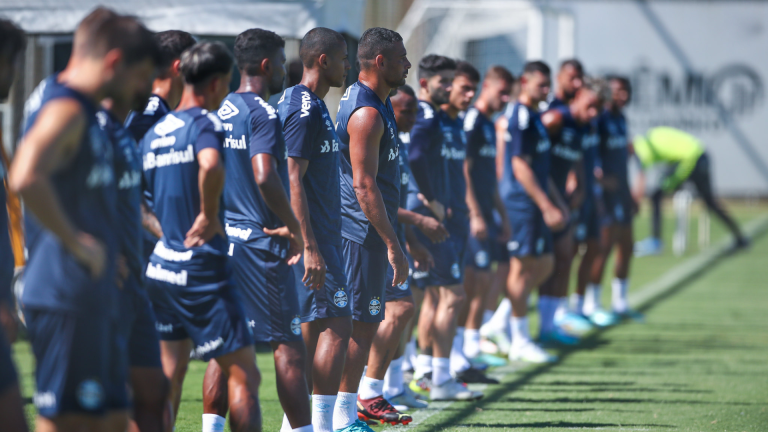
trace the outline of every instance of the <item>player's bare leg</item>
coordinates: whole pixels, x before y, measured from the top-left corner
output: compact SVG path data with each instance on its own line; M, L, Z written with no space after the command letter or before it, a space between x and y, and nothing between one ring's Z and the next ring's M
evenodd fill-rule
M133 393L133 417L128 431L135 432L155 432L170 431L172 422L172 407L169 399L170 383L160 368L138 367L131 367L130 372L130 380Z
M25 419L22 399L18 383L8 387L0 396L0 417L3 423L3 429L12 432L27 432L28 428Z
M512 306L512 312L511 325L513 334L509 357L512 361L521 360L538 363L554 361L556 358L548 354L533 342L530 335L528 323L528 298L533 288L541 285L552 273L554 266L554 259L552 253L538 257L511 257L510 262L510 269L507 290Z
M566 333L555 322L556 313L561 309L561 313L565 313L570 272L573 256L574 243L571 230L566 230L554 243L554 262L552 274L540 287L539 292L538 307L541 321L540 334L540 342L567 345L574 345L578 343L578 339Z
M169 397L173 405L173 412L178 414L180 403L183 383L187 370L189 362L189 354L193 347L192 339L186 339L178 341L160 341L161 353L161 358L164 374L170 382L170 388Z

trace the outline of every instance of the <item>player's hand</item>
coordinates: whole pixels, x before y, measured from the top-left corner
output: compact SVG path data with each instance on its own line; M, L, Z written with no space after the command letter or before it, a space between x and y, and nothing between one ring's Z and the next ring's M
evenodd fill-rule
M311 290L316 290L321 288L324 286L326 275L326 265L323 257L317 248L317 245L307 245L304 250L304 261L305 273L301 281Z
M442 203L436 200L427 201L427 206L436 218L438 221L442 222L446 216L446 212L445 208Z
M300 259L304 250L304 243L303 238L300 232L294 233L285 226L283 226L273 229L264 228L263 232L270 236L277 236L289 239L289 248L286 260L288 265L295 265Z
M470 230L471 236L479 240L483 240L487 239L488 235L488 228L484 218L480 215L472 215L470 218Z
M196 218L192 226L186 234L184 245L187 248L198 247L203 245L212 239L217 234L222 236L222 238L226 238L224 230L218 217L209 220L206 215L201 212Z
M104 246L99 240L87 233L82 232L77 235L75 244L69 250L77 260L88 269L93 279L97 279L103 274L106 264L106 258L107 254Z
M501 223L501 229L500 236L498 240L499 242L504 243L508 242L512 235L512 230L511 225L508 219L504 218Z
M425 216L420 219L417 228L434 243L442 243L449 237L449 233L442 223L441 223L435 218Z
M570 209L577 209L581 207L584 201L585 195L583 190L577 188L571 196L570 203L569 201Z
M18 328L18 323L17 323L12 305L10 305L5 302L0 302L0 323L2 326L6 336L8 343L12 343L16 340Z
M124 255L119 254L117 258L116 265L117 272L116 273L116 282L117 286L121 289L124 287L124 283L129 277L130 270L127 264L127 261Z
M415 268L421 271L427 271L431 270L434 266L434 261L433 257L426 247L419 243L415 245L409 243L408 246L410 254L414 261Z
M397 286L401 285L407 281L409 270L409 265L405 255L399 245L395 243L394 247L388 248L388 260L394 271L393 286Z
M555 230L559 230L565 227L567 220L567 212L555 206L549 206L542 211L542 215L545 223L550 229Z

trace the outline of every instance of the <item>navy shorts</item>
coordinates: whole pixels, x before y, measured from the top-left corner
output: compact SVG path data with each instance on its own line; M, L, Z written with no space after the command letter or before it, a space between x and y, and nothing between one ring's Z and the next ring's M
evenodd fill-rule
M301 312L301 322L310 322L318 319L351 316L352 312L349 300L349 294L341 246L327 245L318 245L319 249L326 264L326 277L324 286L318 290L309 290L302 281L305 272L303 258L293 267Z
M246 317L252 333L254 342L279 342L302 341L300 310L294 271L283 258L269 251L234 241L230 237L230 249L234 280L242 298Z
M409 266L409 275L406 282L399 286L393 286L394 270L391 265L388 264L386 273L387 277L385 297L386 301L392 301L412 296L411 284L412 280L411 276L412 272L411 270L413 266L410 256L408 256Z
M505 250L506 244L498 242L498 237L500 234L499 223L492 218L485 218L487 229L487 236L483 241L470 235L467 242L467 248L464 261L466 266L470 266L478 270L485 271L490 271L492 262L507 261L508 257Z
M122 320L129 325L127 344L129 367L156 368L162 367L158 332L155 327L156 320L149 297L144 289L132 274L126 282L126 286L121 292L121 313L126 317Z
M632 210L633 203L631 194L628 189L615 192L603 191L603 199L605 211L602 221L603 225L611 225L615 224L622 225L631 225L633 217Z
M463 281L465 262L470 234L468 215L462 214L460 215L455 215L447 221L446 227L450 235L449 239L454 245L458 259L462 281Z
M595 240L600 238L600 220L595 201L588 201L580 208L575 216L575 226L573 231L575 243L583 243L589 240Z
M520 257L532 256L536 257L552 253L553 247L553 240L551 232L544 222L542 215L538 211L533 214L521 212L510 212L509 216L512 230L512 236L507 245L507 250L510 257Z
M442 243L434 243L418 229L413 230L419 241L425 246L432 256L435 264L429 272L413 271L413 278L415 285L422 289L432 286L450 286L463 284L463 259L461 255L466 244L466 238L461 239L461 233L453 233L449 225L447 225L451 237ZM454 240L454 235L459 237Z
M386 249L380 251L367 248L360 244L347 239L342 239L343 253L348 284L351 295L351 306L353 319L362 322L377 323L383 321L385 310L387 275L387 268L390 266Z
M81 414L101 416L109 409L117 408L120 400L128 401L126 382L127 373L127 361L124 350L126 345L119 336L116 323L108 314L63 312L38 309L26 309L25 314L28 334L36 360L36 389L33 400L40 416L52 418L65 414ZM124 359L113 357L122 354Z
M194 345L193 352L194 357L207 361L252 345L253 341L243 308L241 298L231 279L227 277L226 262L216 263L215 269L201 270L187 270L165 263L158 269L162 262L154 254L149 265L145 284L156 318L156 327L161 340L177 340L192 339ZM155 280L149 273L155 265Z
M11 347L5 337L5 333L0 330L0 394L4 394L6 390L17 383L18 379L15 367L12 360L12 352Z

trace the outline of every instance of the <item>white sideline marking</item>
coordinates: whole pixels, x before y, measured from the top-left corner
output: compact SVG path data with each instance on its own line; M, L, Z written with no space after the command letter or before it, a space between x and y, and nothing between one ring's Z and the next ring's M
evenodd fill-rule
M645 285L641 289L629 295L629 302L633 308L639 307L655 297L677 285L684 280L728 253L734 240L730 235L716 244L681 263L665 273L657 279ZM382 432L389 432L411 430L416 428L427 419L451 406L455 402L439 401L437 402L429 402L429 407L412 413L413 421L406 426L399 425L386 427ZM746 237L752 238L768 229L768 215L755 218L742 227ZM501 381L506 376L528 365L519 363L512 363L496 368L488 375ZM645 431L650 429L636 428L623 428L618 425L610 428L600 427L592 428L582 427L567 429L596 430L622 430ZM487 386L486 384L472 384L468 386L473 390L484 391Z

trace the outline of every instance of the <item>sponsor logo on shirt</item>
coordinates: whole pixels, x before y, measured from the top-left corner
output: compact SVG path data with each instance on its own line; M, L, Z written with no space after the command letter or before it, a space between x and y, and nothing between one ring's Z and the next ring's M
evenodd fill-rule
M482 157L495 158L496 156L496 149L495 145L489 144L487 144L482 146L479 150L479 155Z
M339 148L338 141L337 143L334 138L330 144L328 140L324 140L324 144L322 145L321 146L321 153L335 152L339 152Z
M118 188L121 190L132 189L130 188L138 187L141 183L142 174L138 171L125 171L121 177L118 183Z
M231 134L225 138L223 148L230 148L234 149L243 150L247 149L246 141L245 140L245 136L243 135L239 138L234 138Z
M466 157L466 151L444 145L441 150L441 154L445 159L452 160L464 160Z
M152 140L150 143L150 148L153 150L159 148L167 147L172 146L176 143L176 136L162 136Z
M248 240L253 230L250 228L245 229L233 226L231 226L227 223L225 226L225 230L228 237L234 237L238 238L242 240Z
M222 336L214 340L206 342L202 345L195 347L195 354L199 357L201 357L208 353L212 352L221 346L224 342Z
M553 155L557 156L563 159L569 160L570 161L574 161L578 160L581 156L581 151L559 144L552 147L552 151Z
M153 253L159 257L167 261L176 262L182 262L189 261L192 257L193 251L189 250L184 252L179 252L169 248L167 248L161 240L156 243Z
M187 286L187 271L183 270L177 273L170 270L164 269L158 264L149 263L145 275L151 279L179 286Z
M155 323L156 330L157 332L162 333L172 333L173 331L173 325L171 324L163 324L159 322Z
M301 112L300 118L302 118L307 116L311 113L309 112L311 105L311 97L307 91L302 91L302 95Z
M240 113L238 109L230 100L225 100L223 104L217 112L218 115L221 120L226 120Z
M275 109L260 97L256 95L255 100L265 109L266 113L267 111L268 119L273 119L277 118L277 114Z
M54 392L50 391L47 391L42 393L35 392L33 398L34 404L38 410L45 408L52 408L56 406L56 396Z
M536 149L537 153L543 153L549 151L551 147L551 145L550 141L546 138L541 138L538 142Z
M158 135L163 136L168 134L184 126L185 122L172 114L168 114L161 122L154 126L153 131Z
M162 154L148 153L143 157L143 169L146 171L151 169L180 164L193 162L195 158L193 146L190 143L184 151L176 151L172 148L169 153Z
M412 276L414 280L422 279L430 275L428 271L413 271Z
M97 163L92 167L86 180L86 186L92 189L112 184L114 176L112 168L110 164L102 163Z
M399 146L395 146L395 147L390 149L388 159L388 161L392 161L399 157Z

